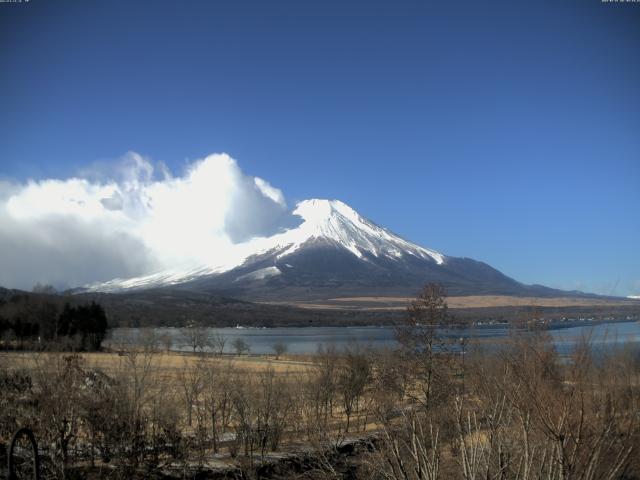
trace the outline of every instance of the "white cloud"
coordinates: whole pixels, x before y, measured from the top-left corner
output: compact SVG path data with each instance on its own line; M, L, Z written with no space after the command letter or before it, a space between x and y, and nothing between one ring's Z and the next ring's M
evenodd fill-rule
M76 286L92 282L145 274L164 269L225 263L234 253L235 245L257 236L271 235L291 220L284 197L281 191L262 179L244 174L235 160L226 154L215 154L190 163L181 175L175 177L163 164L156 164L136 153L131 152L115 164L95 164L77 177L63 180L50 179L19 184L0 181L0 285L19 288L29 288L37 282L65 286Z
M263 195L269 198L278 204L286 208L286 203L283 195L281 191L271 185L266 181L256 176L254 179L255 184Z

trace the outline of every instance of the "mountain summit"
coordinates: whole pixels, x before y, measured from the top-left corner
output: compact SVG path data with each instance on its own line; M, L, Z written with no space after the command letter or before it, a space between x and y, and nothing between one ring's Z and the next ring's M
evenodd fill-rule
M300 226L270 238L267 242L272 244L272 248L285 248L278 254L278 258L284 257L295 252L309 242L316 241L324 241L347 250L360 259L366 259L368 255L396 258L400 258L404 255L411 255L425 259L430 258L438 264L444 263L444 256L438 252L420 247L401 238L361 216L354 210L343 202L336 200L311 199L303 201L298 204L293 214L302 218L303 222Z
M504 275L487 264L466 258L451 257L407 241L362 216L343 202L336 200L312 199L299 202L293 212L301 221L298 225L269 237L256 238L237 246L241 254L224 266L202 266L194 269L167 271L132 279L119 279L86 287L91 291L117 292L129 290L170 286L201 291L213 291L251 300L306 300L344 296L370 296L413 295L422 284L429 281L442 283L451 295L499 294L504 295L553 295L566 293L538 286L526 286Z

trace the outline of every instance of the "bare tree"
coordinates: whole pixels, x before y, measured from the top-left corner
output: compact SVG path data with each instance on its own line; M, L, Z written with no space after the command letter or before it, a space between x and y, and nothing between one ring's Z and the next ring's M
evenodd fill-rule
M200 396L204 389L206 376L206 368L202 358L193 365L185 358L182 368L179 371L177 376L181 394L184 404L187 416L187 424L192 427L192 414L194 407L199 400Z
M342 404L346 419L346 424L345 431L348 432L350 425L350 419L353 412L358 410L359 401L369 380L371 367L369 359L367 354L355 346L347 349L345 353L343 363L339 366L338 375L338 387L342 400Z
M152 353L156 353L159 349L161 338L158 334L155 329L151 328L141 330L139 337L139 342L144 350Z
M205 385L203 394L205 398L205 406L210 418L211 428L211 435L214 452L218 453L220 434L225 432L229 426L231 415L231 392L232 384L235 374L233 366L230 362L223 366L216 364L208 364L205 376Z
M288 348L286 344L282 341L278 341L272 347L277 359L282 355L287 352Z
M252 400L256 397L255 379L250 376L240 375L237 371L232 383L231 398L234 414L234 418L233 427L235 431L234 441L230 449L231 456L238 455L240 449L244 449L244 456L249 458L251 465L253 464L253 456L256 446L256 402Z
M374 413L379 420L383 422L388 422L392 417L394 413L400 409L405 396L409 380L406 366L401 357L395 351L388 349L376 351L376 354L372 358L372 397Z
M182 334L187 344L193 349L193 353L196 353L198 351L204 351L208 345L208 337L206 328L193 324L192 324L182 329Z
M257 395L256 424L259 448L263 457L267 450L277 450L285 430L288 425L292 406L292 397L288 383L281 377L277 376L273 368L269 367L266 371L260 373L257 388Z
M337 390L337 366L338 356L334 344L327 347L319 345L316 357L316 372L307 377L306 388L307 400L310 410L306 416L309 422L308 429L308 435L324 434L329 427L329 422L333 414L334 400Z
M237 338L232 341L232 346L238 355L244 355L242 354L247 353L250 351L250 347L246 341L241 338Z
M209 338L209 343L213 350L216 355L220 356L224 353L224 349L227 341L226 337L220 333L216 333Z
M136 466L145 452L146 408L154 395L161 387L153 378L155 354L155 342L146 342L142 351L132 346L126 348L120 352L122 360L116 375L118 390L115 397L121 399L116 404L116 411L115 416L119 421L113 423L111 433L116 453L114 458L121 458L123 463L129 460Z
M83 377L83 360L78 354L55 358L38 364L36 371L39 385L35 398L38 405L38 412L41 417L42 432L47 443L53 446L50 457L61 478L66 478L72 444L77 441L80 431L81 419L80 400L80 387Z
M403 413L395 427L385 423L382 428L379 441L382 448L375 449L369 457L366 463L373 477L388 480L436 480L441 478L441 461L440 432L432 423L414 412Z
M446 292L440 284L428 283L421 290L417 296L407 308L406 323L396 329L396 338L401 347L401 352L414 377L419 395L412 394L413 398L423 405L427 409L431 407L434 400L434 385L447 379L442 373L443 369L438 366L438 355L446 350L446 343L437 329L452 325L446 301ZM437 394L445 393L448 389L442 388Z

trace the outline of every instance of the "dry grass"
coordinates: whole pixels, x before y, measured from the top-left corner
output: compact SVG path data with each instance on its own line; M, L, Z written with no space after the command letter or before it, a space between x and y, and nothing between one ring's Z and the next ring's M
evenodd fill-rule
M270 356L236 356L226 355L222 357L206 356L188 353L171 352L153 353L151 362L154 370L163 376L174 374L181 369L191 368L198 362L203 360L212 365L226 365L230 362L235 369L250 372L258 372L265 371L271 367L277 374L291 374L304 372L314 368L311 362L298 360L295 356L284 356L277 360ZM68 353L51 352L0 352L0 363L9 369L23 368L27 369L34 368L38 363L43 364L49 363ZM126 357L115 352L93 352L79 354L88 368L104 370L105 374L126 368Z
M640 305L640 301L631 299L605 299L570 297L549 298L539 297L521 297L492 295L490 296L457 296L447 298L448 308L475 308L535 306L540 307L587 307L633 305ZM413 298L408 297L378 296L371 297L342 297L310 302L293 302L294 306L311 309L358 309L375 311L376 310L404 310Z

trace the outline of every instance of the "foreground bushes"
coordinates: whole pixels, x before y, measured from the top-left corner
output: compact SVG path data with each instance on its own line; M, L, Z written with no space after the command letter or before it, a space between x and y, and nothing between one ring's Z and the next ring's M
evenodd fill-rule
M145 478L160 472L186 478L211 466L215 454L220 455L243 469L247 479L273 451L296 449L306 451L304 478L342 478L346 468L343 444L350 437L369 439L369 451L347 461L350 475L369 479L637 479L640 469L635 454L639 446L640 368L634 352L594 353L587 340L569 357L558 356L544 332L514 335L500 348L489 351L470 346L464 355L441 344L438 351L416 345L416 335L399 350L370 352L355 345L340 354L331 348L321 349L306 370L287 373L273 370L249 371L219 357L166 355L151 348L122 350L115 364L106 371L88 367L83 355L33 354L22 364L0 365L0 440L4 443L19 426L31 426L39 440L47 478L69 478L79 471L109 478Z
M552 348L548 338L543 332L511 339L502 351L484 352L478 350L468 358L464 369L459 363L459 381L448 399L430 409L405 411L399 422L384 425L381 445L370 458L373 478L398 479L435 479L439 478L486 479L603 479L638 478L639 466L635 455L640 445L639 415L640 387L640 370L636 352L594 353L587 341L580 344L570 358L561 358Z

